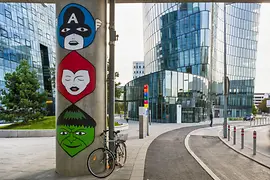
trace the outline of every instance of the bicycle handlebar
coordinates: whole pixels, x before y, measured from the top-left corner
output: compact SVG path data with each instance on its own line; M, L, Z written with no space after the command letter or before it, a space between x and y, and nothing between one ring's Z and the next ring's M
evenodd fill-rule
M105 130L101 133L100 137L101 136L105 133L109 132L109 130ZM118 130L113 132L115 133L113 134L118 135L116 134L120 133L120 130Z

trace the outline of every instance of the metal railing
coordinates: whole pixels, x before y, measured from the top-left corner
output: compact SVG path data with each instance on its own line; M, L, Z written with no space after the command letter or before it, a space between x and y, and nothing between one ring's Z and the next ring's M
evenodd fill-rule
M270 117L261 117L257 118L253 119L255 120L250 120L250 126L255 127L253 126L257 126L270 125Z

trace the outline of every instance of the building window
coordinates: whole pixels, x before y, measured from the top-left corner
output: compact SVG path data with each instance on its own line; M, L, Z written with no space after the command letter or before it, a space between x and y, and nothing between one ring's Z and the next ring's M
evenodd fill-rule
M33 24L29 23L29 28L31 31L35 31L34 30Z
M48 19L48 24L51 26L53 26L52 20L50 19Z
M4 56L4 52L0 50L0 58L3 58Z
M45 18L43 14L41 12L40 15L40 19L43 21L45 21Z
M50 6L50 9L53 13L54 11L54 10L53 6Z
M42 30L40 29L38 29L38 34L42 36Z
M18 17L17 18L18 22L20 25L24 25L24 22L22 18Z
M25 39L25 42L26 46L31 47L31 42L29 40Z
M47 4L45 3L41 3L43 7L47 7Z
M50 36L47 32L46 35L47 39L50 39Z
M12 61L16 61L16 55L14 54L10 54L10 60Z
M10 11L6 10L5 11L5 16L10 19L12 19L12 16Z
M21 3L21 5L25 10L27 8L26 3Z
M19 35L14 34L14 38L15 42L20 43L20 39Z
M36 15L36 9L32 7L31 9L32 13L32 14Z
M0 28L0 33L2 37L8 38L8 32L5 30Z

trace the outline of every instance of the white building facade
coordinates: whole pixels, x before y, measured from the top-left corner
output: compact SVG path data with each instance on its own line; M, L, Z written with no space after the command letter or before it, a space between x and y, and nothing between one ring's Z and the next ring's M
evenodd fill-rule
M144 61L134 61L133 64L133 79L135 79L144 75Z
M262 100L266 98L270 98L270 93L254 93L254 96L253 101L256 107L257 106L258 107L262 101Z

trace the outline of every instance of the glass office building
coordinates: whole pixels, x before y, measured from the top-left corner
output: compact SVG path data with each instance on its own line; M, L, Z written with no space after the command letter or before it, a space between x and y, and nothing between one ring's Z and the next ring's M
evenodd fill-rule
M205 119L210 110L214 113L215 117L223 117L223 90L224 38L224 3L172 3L160 4L150 3L143 5L144 21L144 29L145 77L141 77L126 84L126 99L128 106L127 110L129 118L134 119L138 119L138 107L143 105L143 84L149 84L149 109L151 113L152 120L158 122L178 122L177 116L179 112L176 107L181 106L181 115L180 117L182 122L197 122ZM228 116L242 116L251 112L252 106L252 99L254 90L255 67L258 33L258 21L260 8L260 4L246 4L234 3L227 6L227 10L226 17L227 21L226 25L227 31L226 35L227 45L227 72L230 83L230 89L228 111ZM184 78L179 77L180 73Z
M49 69L56 59L55 32L55 5L49 4L11 3L0 3L0 74L0 89L5 88L4 75L7 73L13 72L23 59L27 60L33 69L37 71L39 81L41 85L41 90L45 90L49 92L53 91L51 83L49 80L50 76Z

